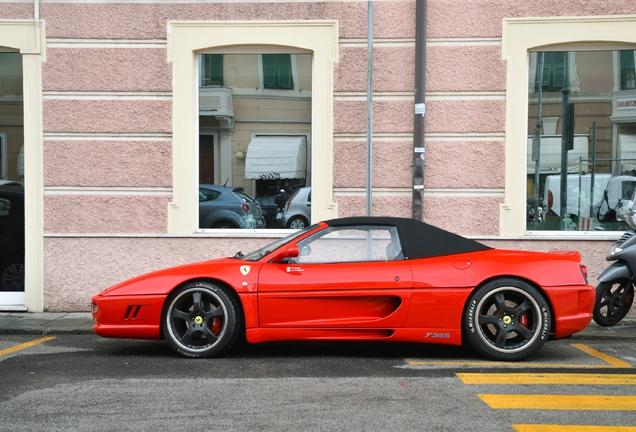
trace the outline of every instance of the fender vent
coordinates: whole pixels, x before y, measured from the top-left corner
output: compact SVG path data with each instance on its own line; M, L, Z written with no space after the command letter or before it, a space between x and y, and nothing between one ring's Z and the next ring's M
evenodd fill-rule
M622 235L619 240L615 243L619 245L622 244L632 237L634 236L635 232L631 230Z
M142 319L143 321L143 318L138 318L139 312L143 305L129 305L127 308L123 318L123 320L133 320Z

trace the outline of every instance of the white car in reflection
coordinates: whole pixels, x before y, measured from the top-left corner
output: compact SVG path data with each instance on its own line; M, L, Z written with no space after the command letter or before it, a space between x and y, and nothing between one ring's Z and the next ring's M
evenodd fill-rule
M310 225L311 217L311 187L305 187L297 190L286 203L283 216L283 225L292 229L303 229Z

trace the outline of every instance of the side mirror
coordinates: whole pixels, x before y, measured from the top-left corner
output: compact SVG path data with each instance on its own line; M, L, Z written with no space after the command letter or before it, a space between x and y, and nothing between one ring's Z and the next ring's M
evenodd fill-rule
M297 245L288 245L279 251L275 256L272 261L274 263L282 263L285 259L290 258L295 258L300 255L300 251Z

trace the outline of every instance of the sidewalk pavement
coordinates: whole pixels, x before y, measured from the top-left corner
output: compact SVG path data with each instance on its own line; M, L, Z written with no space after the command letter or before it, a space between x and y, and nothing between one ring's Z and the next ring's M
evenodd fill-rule
M21 335L20 334L36 335L59 334L92 334L93 319L90 312L56 313L0 312L0 335L5 334ZM583 331L574 335L573 338L580 339L610 339L615 338L636 339L636 317L627 317L613 327L602 327L593 322Z

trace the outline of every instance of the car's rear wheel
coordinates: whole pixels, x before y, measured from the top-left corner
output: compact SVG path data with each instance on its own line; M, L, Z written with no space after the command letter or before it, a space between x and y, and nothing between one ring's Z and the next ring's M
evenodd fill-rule
M601 282L596 289L596 303L593 312L593 318L596 323L602 326L613 326L622 320L627 314L630 309L634 299L634 286L629 278L625 278L607 282Z
M0 291L18 291L23 292L25 283L25 270L23 258L18 257L12 258L10 257L0 264Z
M241 312L239 302L234 293L227 288L203 281L189 283L173 292L167 300L164 310L162 329L169 346L178 353L187 357L202 358L217 356L230 349L236 341L241 328Z
M308 222L304 217L300 216L293 216L287 223L288 228L295 229L303 229L307 227L308 226Z
M477 352L493 360L506 361L521 360L533 354L544 344L548 337L551 325L551 315L550 308L545 298L536 288L521 280L507 278L492 281L477 289L469 298L463 319L463 330L467 340Z

